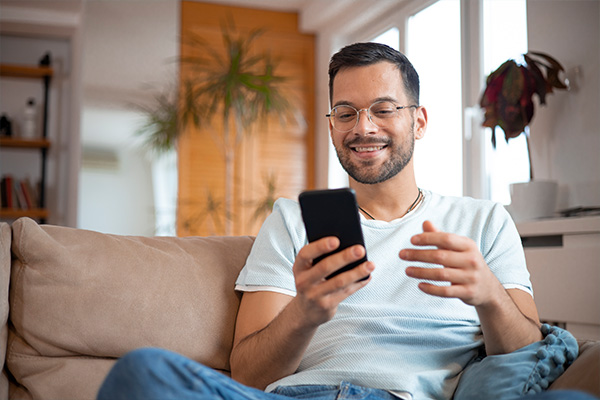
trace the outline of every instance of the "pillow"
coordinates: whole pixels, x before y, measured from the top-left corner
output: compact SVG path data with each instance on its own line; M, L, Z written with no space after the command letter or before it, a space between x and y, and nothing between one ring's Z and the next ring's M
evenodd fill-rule
M553 381L557 379L576 358L578 354L578 345L576 340L567 330L545 324L541 328L544 339L507 354L487 356L467 366L461 377L454 396L454 400L473 400L490 397L505 399L516 398L528 394L539 393L547 389Z
M579 341L579 355L577 358L577 362L570 366L567 372L561 376L552 384L551 389L575 389L587 392L600 398L600 341L593 340Z
M232 346L234 325L239 302L233 286L254 241L251 237L141 237L112 235L72 228L53 226L40 226L30 219L24 218L13 223L13 260L10 294L12 327L10 332L7 362L12 374L30 392L45 398L92 398L115 358L139 347L161 347L180 353L216 369L229 370L229 355Z

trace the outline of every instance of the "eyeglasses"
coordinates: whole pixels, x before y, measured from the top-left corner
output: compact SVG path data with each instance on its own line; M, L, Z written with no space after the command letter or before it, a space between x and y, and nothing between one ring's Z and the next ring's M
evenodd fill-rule
M410 108L418 108L418 105L396 106L393 102L387 101L379 101L374 103L368 108L358 110L352 106L346 105L340 105L333 108L326 116L330 121L334 129L340 132L347 132L352 130L357 126L360 116L360 111L366 111L369 121L380 128L384 127L388 124L390 120L398 115L400 110Z

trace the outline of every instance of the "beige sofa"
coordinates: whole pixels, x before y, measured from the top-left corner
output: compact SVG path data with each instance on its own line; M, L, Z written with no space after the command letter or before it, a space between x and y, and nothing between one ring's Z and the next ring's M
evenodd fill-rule
M39 226L32 219L22 218L11 225L0 223L0 361L3 365L0 381L0 399L93 399L100 384L116 358L133 349L146 346L156 346L171 349L225 372L229 369L229 356L239 298L233 290L234 282L253 243L252 237L194 237L184 238L162 237L127 237L49 225ZM581 342L581 356L551 388L578 388L600 396L600 342Z

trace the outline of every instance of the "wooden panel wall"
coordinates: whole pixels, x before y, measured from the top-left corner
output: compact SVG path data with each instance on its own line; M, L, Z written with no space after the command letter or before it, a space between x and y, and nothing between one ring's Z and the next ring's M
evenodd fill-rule
M254 128L252 135L246 137L236 152L234 196L233 235L256 234L264 219L264 215L255 220L253 216L258 202L267 196L266 177L274 177L276 184L275 197L297 198L300 191L314 186L314 36L298 32L298 14L217 5L192 1L181 1L181 43L185 43L191 31L214 43L222 43L221 27L226 19L232 20L238 32L248 32L257 28L265 29L264 33L255 41L254 51L268 51L274 60L278 61L276 73L287 77L286 89L301 118L301 123L281 126L277 117L270 118L266 125ZM187 128L180 141L178 149L179 161L178 236L201 235L224 235L224 184L225 176L223 155L215 144L209 132ZM190 72L183 63L181 67L180 80L184 79ZM190 51L189 46L181 45L181 56L185 57Z

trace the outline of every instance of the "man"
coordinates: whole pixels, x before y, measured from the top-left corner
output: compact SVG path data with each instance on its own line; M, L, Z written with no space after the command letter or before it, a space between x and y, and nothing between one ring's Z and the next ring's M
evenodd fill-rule
M142 381L137 390L147 389L142 396L190 398L279 398L283 396L310 398L364 398L441 399L460 398L506 398L528 392L540 392L576 357L576 343L566 331L540 326L518 233L503 207L486 201L443 197L417 187L412 158L414 142L424 136L427 125L427 110L419 104L419 82L417 73L404 55L386 46L372 43L360 43L345 47L330 62L330 97L332 108L329 117L331 139L357 197L370 260L351 270L325 280L333 272L365 255L363 246L350 247L313 265L314 259L335 249L340 242L331 236L308 244L296 201L279 199L260 232L235 288L243 293L239 311L231 360L232 380L188 360L160 351L143 351L123 359L111 373L100 395L114 396L120 387ZM537 355L540 349L565 359L558 363ZM501 369L508 365L518 365L515 376ZM159 377L162 384L150 383L149 376ZM480 362L484 347L488 356ZM543 363L543 372L537 375L536 370ZM553 336L552 340L542 341L543 336ZM152 362L163 367L148 367Z

